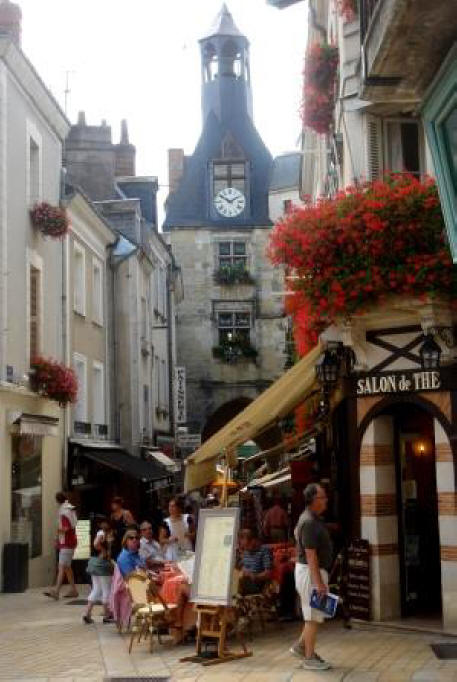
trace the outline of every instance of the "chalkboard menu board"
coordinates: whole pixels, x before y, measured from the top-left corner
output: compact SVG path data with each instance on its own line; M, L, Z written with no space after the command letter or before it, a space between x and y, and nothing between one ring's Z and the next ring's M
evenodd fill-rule
M370 619L370 576L369 553L369 545L368 541L360 539L355 539L349 544L347 555L347 603L350 617L366 620Z

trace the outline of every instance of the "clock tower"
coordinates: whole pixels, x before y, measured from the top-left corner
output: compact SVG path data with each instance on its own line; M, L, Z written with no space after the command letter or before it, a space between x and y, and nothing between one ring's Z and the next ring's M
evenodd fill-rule
M268 198L273 159L254 126L249 41L237 26L225 2L212 25L199 42L201 59L202 132L192 156L184 156L182 150L172 149L169 153L170 192L167 200L164 227L177 263L181 267L185 294L177 312L177 334L178 364L187 368L187 428L190 433L201 433L203 441L259 395L283 371L285 336L281 295L271 295L283 290L282 273L273 268L265 255L272 224L268 211Z

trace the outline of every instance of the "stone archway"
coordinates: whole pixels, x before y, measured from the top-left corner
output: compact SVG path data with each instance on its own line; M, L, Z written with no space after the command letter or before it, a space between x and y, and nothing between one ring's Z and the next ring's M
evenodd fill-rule
M399 617L401 604L400 583L399 534L396 461L395 456L393 412L396 404L419 406L433 418L433 427L440 552L442 611L443 623L447 626L456 626L457 619L457 506L454 457L450 439L451 425L445 414L439 412L434 404L420 397L409 401L393 398L372 404L360 422L360 484L361 536L370 542L371 558L371 582L372 616L375 620L387 620Z

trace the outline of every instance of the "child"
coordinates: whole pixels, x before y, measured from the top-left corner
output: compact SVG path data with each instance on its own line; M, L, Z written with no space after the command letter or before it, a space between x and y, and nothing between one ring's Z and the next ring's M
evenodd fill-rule
M113 621L109 609L109 600L113 567L110 557L109 545L107 540L100 537L96 542L96 548L98 555L91 557L88 563L87 570L91 577L92 583L92 589L89 595L86 612L83 616L83 620L86 624L90 624L94 622L91 615L93 607L97 601L101 601L104 608L104 612L103 623L108 623Z

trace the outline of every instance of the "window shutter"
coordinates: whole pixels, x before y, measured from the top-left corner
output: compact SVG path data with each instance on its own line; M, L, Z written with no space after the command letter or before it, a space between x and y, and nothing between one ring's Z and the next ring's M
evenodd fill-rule
M367 178L370 182L381 178L383 173L382 140L382 126L381 119L371 115L367 115L366 122L366 138L367 160Z
M31 359L38 355L40 350L39 345L39 283L40 271L32 266L30 269L30 359Z

